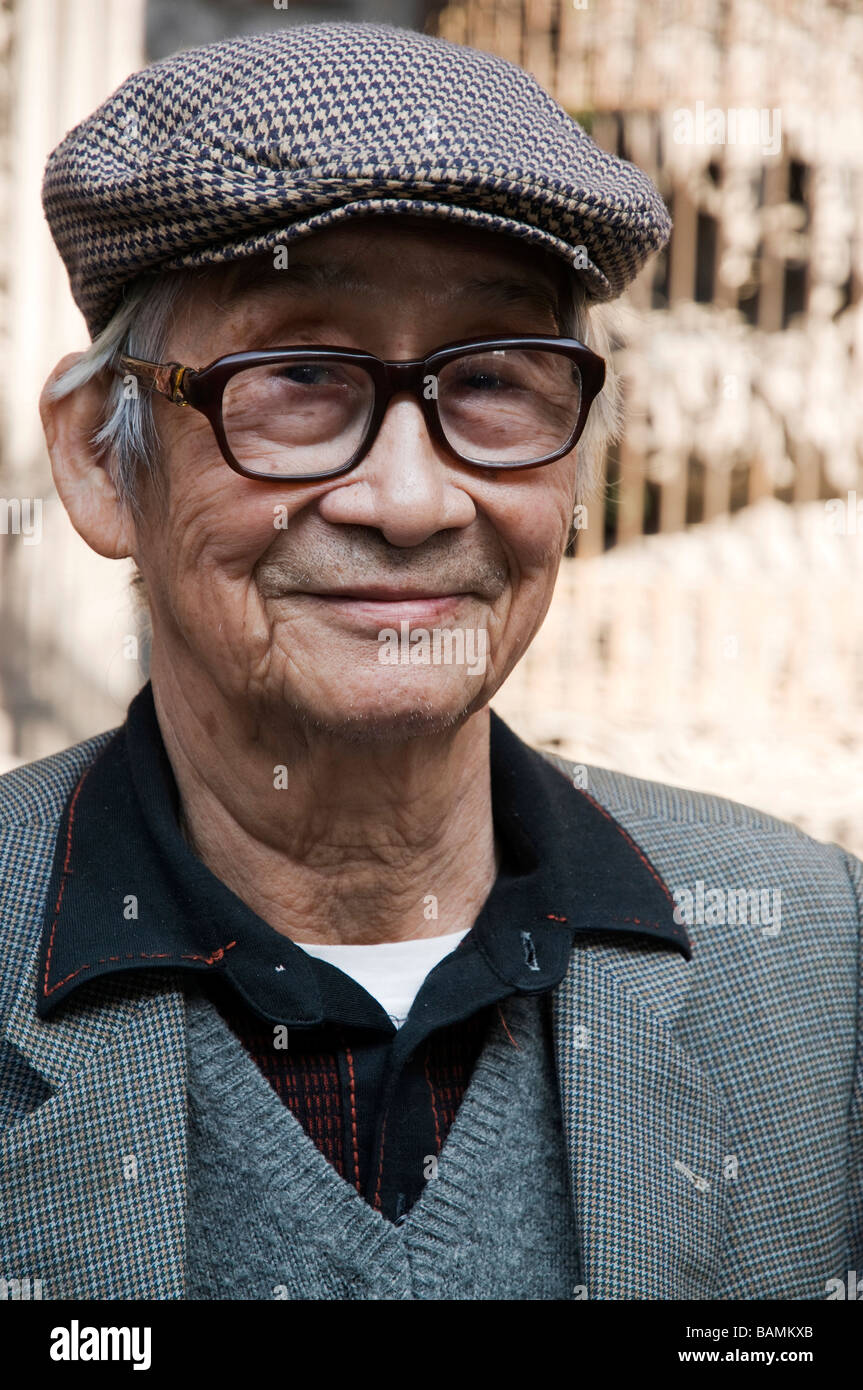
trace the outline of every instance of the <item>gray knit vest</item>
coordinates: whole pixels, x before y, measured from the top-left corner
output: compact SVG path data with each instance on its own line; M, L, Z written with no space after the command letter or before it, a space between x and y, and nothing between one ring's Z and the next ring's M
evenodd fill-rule
M188 996L188 1189L186 1291L187 1299L490 1299L537 1300L573 1298L581 1280L546 999L514 996L502 1004L507 1027L496 1017L439 1158L438 1171L399 1226L378 1213L336 1171L285 1106L215 1008L193 989Z

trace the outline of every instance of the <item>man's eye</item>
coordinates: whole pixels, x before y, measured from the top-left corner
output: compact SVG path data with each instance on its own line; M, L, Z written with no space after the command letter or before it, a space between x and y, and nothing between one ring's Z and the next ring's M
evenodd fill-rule
M509 385L499 374L487 371L474 371L459 378L457 385L464 388L480 391L488 391Z
M317 386L329 384L335 379L330 369L323 365L310 363L302 363L287 366L280 371L279 376L296 384L310 386Z

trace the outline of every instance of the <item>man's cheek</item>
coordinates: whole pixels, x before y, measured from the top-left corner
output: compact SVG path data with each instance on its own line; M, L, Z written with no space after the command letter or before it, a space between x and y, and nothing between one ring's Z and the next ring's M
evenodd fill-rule
M573 507L573 489L561 479L550 488L528 489L520 504L511 515L510 540L517 552L522 555L524 568L540 569L555 562L562 553L571 523Z
M528 537L524 537L520 550L520 568L524 576L536 579L550 574L554 575L562 557L568 532L567 522L557 514L546 519L545 528L538 528Z
M172 568L178 575L194 576L199 583L204 575L235 583L247 578L253 571L256 564L272 545L275 538L284 535L283 530L277 530L272 516L268 512L246 515L234 501L217 516L210 516L199 508L187 517L181 515L163 546ZM226 526L226 516L233 520Z

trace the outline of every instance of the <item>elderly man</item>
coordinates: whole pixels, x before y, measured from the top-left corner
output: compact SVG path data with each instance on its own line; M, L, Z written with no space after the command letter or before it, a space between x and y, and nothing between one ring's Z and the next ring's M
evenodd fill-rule
M617 420L599 305L618 296L670 231L662 199L641 172L599 149L525 72L495 57L391 26L301 26L181 53L134 75L55 150L46 171L44 207L94 342L59 362L40 403L57 489L76 529L101 556L133 559L152 626L152 668L122 727L0 778L5 1276L41 1279L43 1298L583 1299L822 1298L862 1264L860 1083L856 1038L861 864L748 808L590 768L587 781L563 760L528 749L488 707L541 625L591 468ZM705 891L773 893L764 921L698 912Z

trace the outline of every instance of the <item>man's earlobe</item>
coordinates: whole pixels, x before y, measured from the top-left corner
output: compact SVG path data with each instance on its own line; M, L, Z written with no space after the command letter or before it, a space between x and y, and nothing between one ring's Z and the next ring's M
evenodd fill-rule
M51 400L50 386L84 354L72 352L60 360L47 380L40 395L39 408L57 491L75 529L95 552L109 558L125 558L133 555L134 529L101 456L91 441L103 421L106 393L110 384L109 373L100 373L58 400Z

